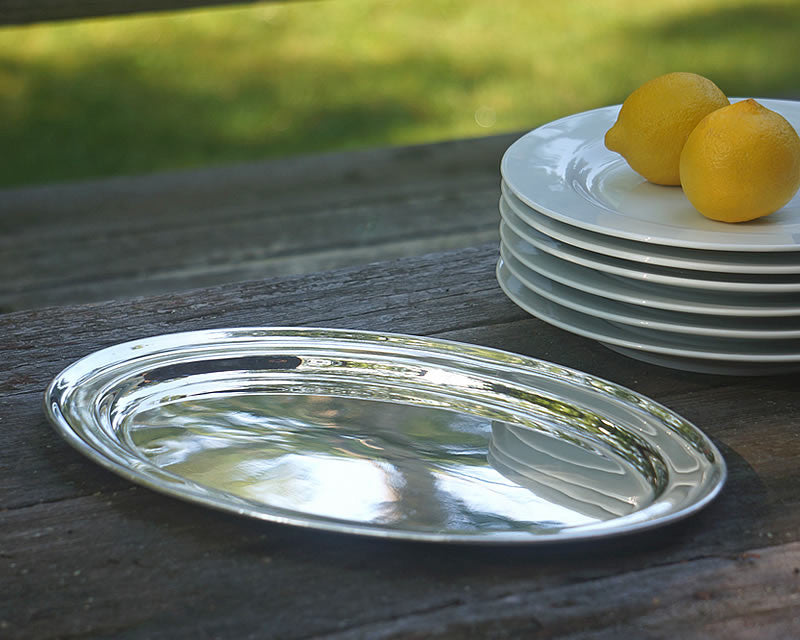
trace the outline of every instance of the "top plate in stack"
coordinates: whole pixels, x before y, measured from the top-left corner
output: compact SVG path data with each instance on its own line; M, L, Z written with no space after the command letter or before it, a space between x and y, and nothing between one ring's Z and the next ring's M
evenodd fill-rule
M800 368L800 342L793 335L800 330L800 193L773 215L746 223L728 224L706 219L693 208L680 188L653 185L634 172L621 156L605 148L604 135L617 119L619 105L576 114L543 126L523 136L508 148L501 162L502 192L500 207L503 228L498 279L508 295L529 312L573 332L589 336L631 356L672 367L713 373L766 374ZM703 337L714 331L713 315L726 315L726 329L737 334L736 320L743 309L741 335L753 334L753 319L781 316L780 328L759 330L758 343L734 342L709 346ZM800 102L758 99L761 104L781 114L800 132ZM673 339L671 326L681 326L681 354L664 354L660 345ZM650 324L655 302L669 300L669 321ZM543 298L535 305L530 300L549 289L542 282L555 283L559 299ZM620 317L624 311L626 323L609 322L598 332L597 318Z

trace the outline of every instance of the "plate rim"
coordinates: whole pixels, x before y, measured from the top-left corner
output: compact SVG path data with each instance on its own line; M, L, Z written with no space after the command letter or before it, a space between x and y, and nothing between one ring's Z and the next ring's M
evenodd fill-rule
M563 243L582 249L631 261L697 271L715 271L735 273L762 274L800 274L800 245L796 252L789 251L779 252L739 252L707 251L702 249L653 244L599 233L571 225L546 215L527 205L501 180L501 197L522 222L538 231ZM780 257L797 252L796 264L781 263L774 265L767 264L753 265L751 256L760 254L765 256ZM734 262L699 260L695 257L686 256L685 252L693 252L700 253L709 258L719 259L721 253L741 253L741 262ZM670 251L684 252L685 255L669 255ZM618 243L641 245L628 248ZM598 239L593 241L592 236ZM572 234L578 233L578 237Z
M793 354L746 354L731 352L696 351L677 347L656 345L639 336L622 337L615 335L616 331L624 333L631 330L622 326L613 325L614 331L604 335L593 330L553 318L552 314L546 315L540 308L534 311L532 305L517 300L500 278L501 263L511 272L510 268L501 257L496 268L498 282L506 295L516 304L535 317L561 329L599 342L613 344L642 351L682 358L715 361L766 364L800 364L800 352ZM589 318L593 316L566 307L543 297L527 288L522 279L512 272L511 275L531 294L558 308L564 309L569 313ZM657 330L649 330L655 333L661 333ZM742 340L735 338L730 338L730 340ZM644 328L640 331L649 331ZM702 336L692 336L698 338Z
M696 306L696 301L661 293L661 300L654 301L652 297L654 289L658 294L658 289L672 289L671 285L654 284L647 288L641 281L599 273L598 276L608 278L616 286L612 289L599 287L599 282L589 283L566 276L562 273L550 275L551 271L544 275L567 286L571 286L591 294L642 306L707 315L719 315L723 316L746 315L750 317L790 317L800 315L800 304L794 307L773 307L765 312L764 308L753 305L745 307L732 302L718 305L716 309L705 309ZM539 250L534 247L535 251L545 259L564 263L571 270L585 270L593 276L596 272L586 267L565 261L558 257ZM536 269L527 262L528 258L519 256L509 247L515 257L532 269L541 272L541 265ZM712 295L733 295L729 291L707 291ZM702 290L689 288L685 290L697 295ZM769 295L785 295L787 294L778 292ZM742 295L753 295L748 292Z
M687 314L672 310L638 305L596 295L556 281L541 273L535 271L520 261L520 266L561 289L566 289L563 293L553 293L531 283L529 278L520 273L515 274L524 285L539 295L561 305L582 313L593 313L607 321L661 330L665 332L701 336L728 338L738 338L758 340L781 339L800 339L800 319L795 330L777 330L761 331L746 329L720 329L714 326L691 324L687 321L695 315L710 319L729 318L744 320L765 320L765 318L695 314ZM592 306L565 297L571 292L597 300L596 306ZM676 321L661 318L643 318L636 315L642 310L656 314L675 315ZM612 306L611 311L602 307L601 303ZM618 305L623 305L622 309L614 308ZM630 307L630 313L622 313ZM778 316L778 318L787 318L792 316ZM504 246L508 247L508 243L504 241ZM683 319L683 323L676 320Z
M660 273L659 270L675 269L675 267L648 264L596 253L597 259L589 251L558 240L532 227L523 231L518 229L512 216L524 222L510 207L505 198L501 197L499 206L502 220L521 240L530 244L540 250L566 261L595 270L641 282L649 282L669 286L735 293L739 292L748 293L800 293L800 274L746 274L738 273L733 275L754 277L791 276L797 281L786 283L737 281L720 279L716 280L707 279L703 274L718 273L724 277L724 273L709 271L692 271L698 274L696 278ZM630 262L631 266L624 264L616 264L617 261ZM652 267L656 267L654 271L647 270ZM551 243L557 243L562 246L556 246ZM527 236L529 230L534 232Z
M93 351L63 368L49 383L42 397L44 411L53 429L70 445L90 460L136 484L190 503L259 520L317 530L386 539L472 545L545 545L602 539L626 535L661 527L693 515L715 499L727 481L727 466L724 458L713 440L695 425L661 403L627 387L592 374L530 356L490 347L433 337L388 332L314 327L289 326L285 327L234 327L169 333L126 341ZM297 518L291 510L273 506L258 511L217 501L197 494L193 495L159 483L153 477L121 464L84 439L62 412L63 392L72 388L68 382L75 383L73 376L96 370L98 363L111 356L116 358L104 363L107 368L119 364L123 350L145 349L127 359L140 359L148 353L141 343L167 341L178 336L184 339L212 338L227 333L265 332L273 336L283 332L320 333L353 336L384 337L437 346L443 349L467 349L466 360L491 361L491 355L507 369L519 371L523 364L534 365L541 368L538 375L554 376L565 385L576 385L576 380L591 381L597 384L590 389L597 395L604 384L629 394L636 399L639 410L657 416L646 408L662 411L690 428L693 437L698 439L714 459L708 461L709 475L696 485L702 489L701 494L688 504L683 504L679 509L644 520L629 522L617 529L607 527L594 530L570 531L548 534L515 531L489 535L485 533L461 534L382 528L373 524L356 523L323 516L303 514ZM664 416L658 416L660 424L667 424ZM162 467L151 463L156 470Z

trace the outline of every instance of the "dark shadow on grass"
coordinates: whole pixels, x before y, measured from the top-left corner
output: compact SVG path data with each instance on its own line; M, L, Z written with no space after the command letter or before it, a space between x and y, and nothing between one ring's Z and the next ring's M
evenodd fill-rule
M712 11L697 9L655 25L637 36L648 42L654 41L668 47L690 46L695 47L711 47L719 41L735 39L741 43L743 56L718 63L698 71L709 76L731 96L753 96L800 99L800 4L773 3L757 6L729 6ZM764 39L769 51L768 63L756 69L748 68L746 58L748 45Z
M653 33L664 38L676 38L709 39L734 34L741 35L747 32L763 35L765 30L769 31L772 37L791 36L796 40L797 30L798 7L779 3L754 6L730 6L711 11L701 10L685 14L661 24Z

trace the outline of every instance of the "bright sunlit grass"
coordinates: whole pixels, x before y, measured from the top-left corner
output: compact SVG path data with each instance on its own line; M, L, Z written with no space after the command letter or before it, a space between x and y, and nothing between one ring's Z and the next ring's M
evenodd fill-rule
M670 70L691 70L708 76L730 95L800 97L800 37L800 4L794 1L663 0L658 3L605 0L541 3L518 0L490 3L478 0L340 1L256 5L252 6L0 29L0 181L10 185L225 163L306 152L421 142L526 129L573 112L620 101L641 82Z

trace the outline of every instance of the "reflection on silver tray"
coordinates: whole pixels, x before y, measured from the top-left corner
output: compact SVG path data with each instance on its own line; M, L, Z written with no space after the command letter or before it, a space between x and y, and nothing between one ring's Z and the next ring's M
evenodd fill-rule
M45 392L45 410L57 431L86 456L132 481L173 496L226 511L274 522L345 533L437 542L525 544L589 539L643 530L671 522L695 512L715 497L725 481L726 466L714 444L697 428L664 407L632 391L584 373L523 356L472 345L405 335L309 328L241 328L164 335L110 347L78 361L60 373Z

